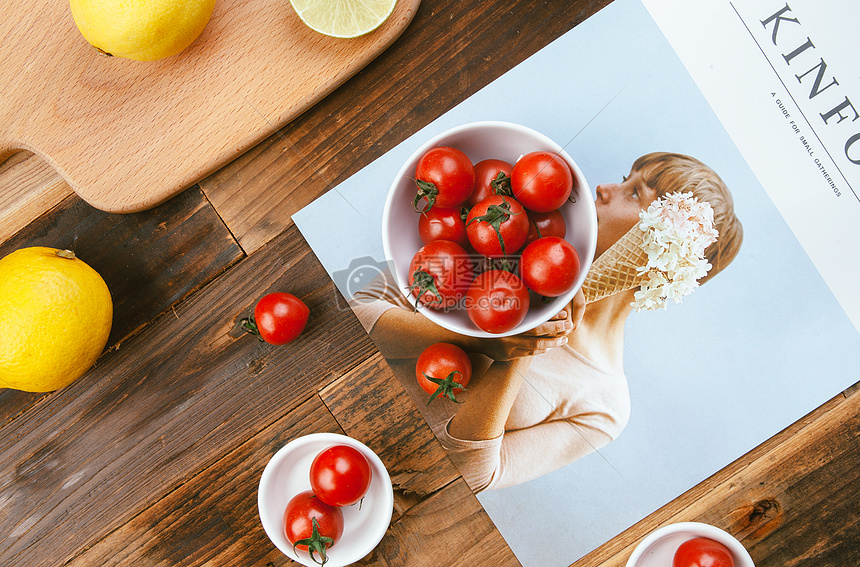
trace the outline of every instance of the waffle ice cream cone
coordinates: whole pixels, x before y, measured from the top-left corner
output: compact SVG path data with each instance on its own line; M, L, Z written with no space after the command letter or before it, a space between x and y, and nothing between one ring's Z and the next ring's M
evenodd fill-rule
M622 291L636 289L631 305L638 311L665 307L669 298L679 304L682 297L692 292L698 285L698 280L706 274L711 267L705 256L705 249L719 237L713 226L713 210L708 202L699 202L692 194L674 193L656 200L640 213L640 221L598 258L594 262L582 287L587 304Z
M638 271L648 263L648 255L642 247L644 233L637 224L595 260L591 267L582 286L586 303L594 302L619 292L637 288L648 279L648 273Z

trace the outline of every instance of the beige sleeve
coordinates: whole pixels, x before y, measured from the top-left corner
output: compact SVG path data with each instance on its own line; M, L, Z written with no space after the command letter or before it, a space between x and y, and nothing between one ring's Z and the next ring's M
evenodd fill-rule
M502 471L500 457L504 434L494 439L477 441L457 439L448 434L448 426L450 418L434 432L472 491L476 493L495 486Z
M523 429L507 432L495 439L479 441L461 440L449 435L446 424L435 433L469 486L475 492L512 486L529 481L559 469L605 446L612 440L612 436L603 431L585 427L571 420L555 420Z
M470 441L454 438L448 432L446 423L434 431L469 485L475 491L502 488L523 483L564 467L605 446L620 435L630 415L630 403L625 379L621 376L612 377L581 365L577 369L583 380L587 376L603 387L589 390L582 400L570 393L566 402L559 400L550 401L558 391L539 391L536 385L542 372L557 374L562 370L552 365L542 368L532 365L512 410L517 416L510 416L504 435L488 441ZM576 360L567 358L567 366ZM613 387L606 384L612 379ZM540 388L550 388L544 383Z

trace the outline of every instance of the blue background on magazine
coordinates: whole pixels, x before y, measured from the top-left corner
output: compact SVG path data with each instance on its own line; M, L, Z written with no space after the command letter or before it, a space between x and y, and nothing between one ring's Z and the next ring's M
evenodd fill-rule
M350 297L342 275L357 258L384 261L380 234L382 211L388 187L403 162L425 139L454 126L478 120L502 120L527 125L562 143L581 168L593 189L598 183L619 181L636 157L655 150L675 151L692 155L711 165L731 187L746 236L739 256L724 272L682 302L663 311L630 315L626 328L625 362L632 402L632 417L623 434L606 448L557 472L517 487L478 494L479 499L523 565L568 565L703 480L855 382L860 361L860 338L642 5L635 0L618 0L414 135L294 216L294 221L346 297ZM321 219L334 213L343 216L337 227Z

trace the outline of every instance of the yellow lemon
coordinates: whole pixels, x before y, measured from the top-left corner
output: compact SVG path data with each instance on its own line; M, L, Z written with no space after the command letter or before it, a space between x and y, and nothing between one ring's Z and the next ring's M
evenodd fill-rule
M83 375L95 362L106 345L112 324L112 300L107 286L99 274L69 251L43 247L30 247L17 250L0 260L0 387L33 392L48 392L64 387Z
M165 58L179 53L191 44L200 34L207 24L213 11L215 0L70 0L71 13L77 26L87 41L101 52L111 55L141 61L151 61Z

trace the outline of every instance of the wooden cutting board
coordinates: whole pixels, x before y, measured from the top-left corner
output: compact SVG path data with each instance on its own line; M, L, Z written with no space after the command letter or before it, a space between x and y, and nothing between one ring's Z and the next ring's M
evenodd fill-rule
M49 162L84 201L107 212L134 212L153 207L221 167L295 118L371 61L400 35L412 18L421 0L399 0L392 16L377 30L356 39L335 39L316 33L302 23L287 0L218 0L210 22L195 43L177 56L154 62L141 62L99 55L81 36L72 18L67 1L10 0L0 7L0 158L18 149L30 150Z

